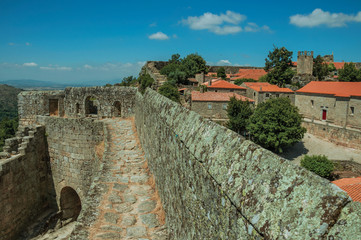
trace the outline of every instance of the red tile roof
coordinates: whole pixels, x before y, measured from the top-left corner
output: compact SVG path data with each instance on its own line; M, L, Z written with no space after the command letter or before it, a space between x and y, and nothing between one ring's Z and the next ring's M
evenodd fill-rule
M244 84L248 87L258 92L280 92L289 93L293 93L293 91L291 89L287 88L281 88L275 85L273 85L267 82L245 82Z
M233 80L240 79L244 78L247 78L257 80L259 80L259 78L267 74L267 72L263 69L239 69L239 72L236 74L233 75L235 76L230 79Z
M208 86L208 82L207 82L203 84L207 86L207 88L212 88L229 89L234 89L238 90L242 89L246 89L246 88L233 84L224 80L218 80L216 81L212 81L212 82L211 86Z
M327 94L336 96L340 97L361 96L361 82L329 82L315 81L311 81L311 82L302 88L296 91L298 93L306 93L323 94Z
M231 99L229 98L235 96L238 100L253 102L255 101L251 99L241 95L231 92L207 92L201 93L197 91L192 91L191 95L192 101L196 101L219 102L227 102Z
M337 180L332 182L343 190L346 191L353 201L356 201L361 202L361 177L356 177L358 178L346 178Z

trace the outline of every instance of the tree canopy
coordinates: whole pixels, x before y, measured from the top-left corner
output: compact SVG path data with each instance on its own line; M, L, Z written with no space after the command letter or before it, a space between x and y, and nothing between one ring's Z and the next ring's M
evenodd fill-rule
M178 102L180 101L180 95L177 87L170 82L165 82L160 88L159 86L158 92L162 95L168 98L173 101Z
M5 143L5 139L6 139L10 138L14 136L17 130L18 126L18 117L10 119L6 117L0 121L0 152L4 151L3 150L3 147Z
M264 68L267 73L266 78L267 82L278 85L278 86L282 87L286 84L292 83L291 82L291 80L295 73L291 68L293 66L292 61L292 56L293 52L289 51L284 47L280 48L274 47L274 48L273 52L269 51L268 58L265 59L265 66Z
M136 86L137 82L137 79L136 78L132 76L127 76L129 77L124 77L121 83L119 83L113 84L116 86Z
M160 73L167 76L168 80L172 80L176 82L176 84L186 84L188 80L187 79L195 76L195 74L203 72L207 72L206 62L200 55L196 54L188 54L185 58L181 59L179 54L173 54L171 58L167 61L170 62L160 70Z
M225 70L225 68L224 67L220 67L217 71L217 77L222 78L224 80L225 80L227 76Z
M343 68L341 69L339 69L338 74L339 81L352 82L357 82L361 81L361 70L356 69L356 67L354 63L350 62L351 63L345 63Z
M301 127L301 116L298 111L298 108L292 105L289 98L274 98L260 104L258 106L249 120L249 124L247 129L255 142L266 148L276 152L283 152L283 149L292 145L302 139L306 130L305 128Z
M314 76L319 80L317 81L322 81L329 73L329 68L327 64L325 63L323 58L319 55L315 58L314 57L313 68L313 76Z
M227 114L229 119L226 125L230 129L240 134L246 130L246 126L248 125L248 121L253 112L253 110L248 101L237 100L235 97L231 97L229 102L227 106Z
M143 95L147 87L151 87L153 85L154 81L154 79L148 74L144 74L142 75L138 78L139 86L139 90Z

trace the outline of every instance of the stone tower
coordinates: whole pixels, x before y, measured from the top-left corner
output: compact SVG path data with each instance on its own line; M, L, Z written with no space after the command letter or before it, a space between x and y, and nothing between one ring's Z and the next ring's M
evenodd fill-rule
M313 65L313 51L298 51L297 64L297 74L308 74L312 75Z

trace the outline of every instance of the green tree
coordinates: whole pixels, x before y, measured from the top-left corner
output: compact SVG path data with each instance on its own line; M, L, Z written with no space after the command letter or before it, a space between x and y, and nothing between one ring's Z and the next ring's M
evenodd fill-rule
M185 68L186 73L188 78L190 77L194 77L196 73L207 72L206 62L200 55L196 54L189 54L188 56L181 61L181 63Z
M152 86L154 82L154 79L148 74L144 74L140 76L138 80L139 84L139 90L143 95L146 89L147 88Z
M225 80L227 76L225 70L225 68L224 67L220 67L217 71L217 77L221 78Z
M177 87L170 82L165 82L160 88L159 86L158 92L162 95L168 98L173 101L178 102L180 101L180 95Z
M132 76L127 76L129 77L124 77L121 83L116 83L115 86L136 86L137 82L137 79L136 78Z
M244 132L245 132L249 119L253 112L253 110L248 101L237 100L235 97L231 97L229 102L227 106L227 114L229 119L226 125L228 128L240 134Z
M306 129L301 126L301 116L298 111L298 108L292 105L289 98L274 98L260 104L258 106L249 120L250 122L247 129L255 142L268 149L279 153L283 152L283 149L294 144L303 138Z
M334 64L333 63L329 63L328 66L328 70L329 72L333 72L336 71L336 68Z
M301 161L301 166L313 172L322 177L326 178L330 178L331 176L332 171L334 170L334 166L333 162L329 160L326 156L322 155L313 155L311 156L305 155L303 159Z
M169 73L168 77L169 79L174 81L177 84L185 84L189 81L188 80L186 72L180 70L180 68L175 69L174 71Z
M267 82L278 85L278 86L282 87L286 84L292 83L291 82L291 80L295 73L291 68L293 66L292 61L292 56L293 52L289 51L284 47L280 48L274 47L274 48L273 52L269 52L268 56L269 57L265 59L265 66L264 68L266 72L268 72L266 76Z
M18 118L8 119L10 118L4 117L0 122L0 152L3 151L3 147L5 143L5 139L6 139L10 138L14 136L17 130L18 126Z
M322 81L329 73L328 66L324 61L322 57L319 54L315 59L314 57L313 68L313 76L314 76L319 80L317 81Z
M257 82L256 80L249 78L243 78L241 79L236 79L234 82L235 85L239 85L239 86L243 84L245 82Z
M356 69L356 67L354 63L350 62L351 63L345 63L343 68L338 71L338 75L339 81L352 82L357 82L361 81L361 70Z

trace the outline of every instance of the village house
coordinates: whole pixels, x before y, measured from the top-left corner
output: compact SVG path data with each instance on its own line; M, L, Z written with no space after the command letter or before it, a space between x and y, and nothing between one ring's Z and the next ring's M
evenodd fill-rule
M214 92L210 91L202 93L194 90L191 94L191 109L206 118L218 121L224 121L228 119L226 110L231 97L235 97L236 99L244 101L248 101L252 104L254 101L251 99L233 92Z
M207 91L210 92L233 92L241 95L245 95L246 93L246 88L241 86L236 85L224 80L220 79L213 79L203 84L206 86L207 86Z
M361 82L331 82L313 81L308 84L296 92L295 104L299 109L301 114L306 118L325 121L337 125L345 127L361 128Z
M290 98L290 99L293 104L295 101L295 96L294 91L288 88L281 88L275 85L265 82L245 82L240 86L242 86L246 88L246 94L245 96L254 100L255 101L255 105L257 105L269 99L279 97L285 97Z

